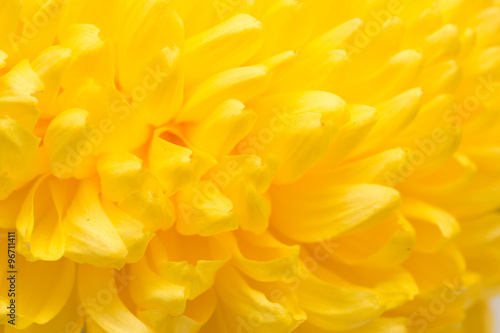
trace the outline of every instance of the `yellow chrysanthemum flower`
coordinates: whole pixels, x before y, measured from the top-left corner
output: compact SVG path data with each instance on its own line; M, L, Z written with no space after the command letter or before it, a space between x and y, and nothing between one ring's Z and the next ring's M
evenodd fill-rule
M125 333L327 333L471 333L492 332L488 301L500 287L500 0L5 0L0 2L0 202L1 332L60 333Z

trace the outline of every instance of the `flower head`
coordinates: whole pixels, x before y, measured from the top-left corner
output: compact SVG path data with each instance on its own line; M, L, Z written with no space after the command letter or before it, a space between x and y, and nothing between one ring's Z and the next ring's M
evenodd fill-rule
M17 295L0 296L2 322L7 333L13 328L33 332L104 332L252 333L323 332L488 332L487 301L500 285L500 135L500 3L496 0L379 0L375 1L279 0L66 0L13 0L0 6L0 227L5 245L11 241L7 230L17 230ZM11 287L8 275L0 284L5 291ZM2 250L1 265L9 263L9 254ZM17 301L16 315L6 306Z

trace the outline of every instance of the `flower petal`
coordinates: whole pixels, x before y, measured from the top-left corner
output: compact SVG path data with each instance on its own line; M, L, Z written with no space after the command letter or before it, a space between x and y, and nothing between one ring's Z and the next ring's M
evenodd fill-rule
M273 210L271 217L271 225L288 237L294 240L304 242L315 242L339 236L346 233L376 225L391 215L400 205L400 197L398 192L390 188L377 185L362 184L357 185L321 188L317 188L307 191L287 187L275 188L271 191Z
M97 268L89 265L80 265L77 278L79 295L82 302L83 308L88 316L86 323L87 328L91 332L122 332L132 330L138 333L153 333L153 330L150 329L135 316L130 311L121 300L118 294L134 277L122 272L121 280L117 278L121 273L110 269ZM102 297L106 297L106 302L95 302Z
M242 138L248 134L255 123L256 119L256 113L252 110L246 109L244 104L236 100L228 100L217 107L204 122L194 124L187 129L187 137L194 146L219 160L230 152ZM206 138L210 136L211 138L210 143Z
M0 151L0 200L6 199L14 190L18 189L34 178L37 175L39 166L39 145L40 139L16 121L7 116L0 116L0 145L2 148Z
M265 88L270 76L267 67L260 65L254 66L240 67L224 71L213 76L207 79L194 88L187 92L186 101L183 108L175 120L181 122L198 121L203 120L219 105L223 102L229 99L235 99L245 103L250 100L261 94Z
M186 86L189 87L215 74L228 69L238 67L242 65L255 54L262 44L262 24L257 20L251 16L244 14L239 14L209 29L186 40L185 49L184 60L186 68Z
M156 176L167 196L170 196L187 186L192 185L200 179L202 175L208 171L216 162L213 157L201 150L196 149L190 145L175 131L173 131L169 128L160 128L155 131L149 149L148 158L151 171Z
M67 238L66 256L76 262L83 263L90 263L97 266L106 267L123 267L125 259L128 253L126 247L123 242L113 224L104 211L98 196L99 192L98 182L94 179L81 181L74 199L63 222L64 231Z

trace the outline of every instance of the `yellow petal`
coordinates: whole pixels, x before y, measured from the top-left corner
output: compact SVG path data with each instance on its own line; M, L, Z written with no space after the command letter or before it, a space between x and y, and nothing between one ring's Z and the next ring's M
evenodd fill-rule
M329 170L318 168L301 179L298 184L305 187L312 186L317 186L322 183L325 186L330 186L361 183L370 184L375 184L387 186L396 186L391 181L391 175L397 172L401 165L407 157L406 151L398 148L390 150L350 163L346 163L336 168Z
M184 30L182 22L168 1L149 1L143 2L128 1L118 4L118 10L123 13L122 21L117 23L120 27L117 32L118 36L117 48L118 52L118 74L120 86L128 93L142 86L147 74L161 67L162 75L164 70L171 72L170 68L177 66L173 60L183 48ZM172 82L174 87L177 80L166 79L163 88L158 90L158 95ZM120 22L128 22L125 26ZM162 64L157 63L159 58Z
M498 22L498 18L500 14L500 9L496 6L492 6L487 8L480 12L476 19L477 25L476 23L475 28L477 35L477 44L482 46L497 45L500 43L500 39L497 37L500 31L500 25Z
M375 10L370 13L371 18L365 19L365 24L357 30L355 35L348 39L342 46L346 51L349 58L352 59L347 65L346 72L350 74L346 77L346 84L351 85L356 82L363 81L377 75L380 69L386 64L387 60L403 49L402 44L405 33L405 25L408 24L397 16L389 17L382 25L382 20L380 16L384 16L382 11L378 12ZM333 82L334 87L338 86L339 82ZM376 14L380 15L378 18Z
M480 300L470 308L466 311L466 317L462 329L462 333L471 333L475 332L480 333L485 333L493 331L493 321L494 317L492 315L493 313L487 300Z
M176 222L176 227L179 233L186 235L195 235L208 236L218 234L227 231L238 229L238 221L237 216L233 210L233 205L230 199L223 195L217 187L213 180L200 181L193 185L187 186L178 192L176 196L176 206L178 218Z
M3 333L14 333L18 332L25 333L44 333L48 331L58 332L77 333L82 331L84 323L84 319L80 312L78 307L80 303L77 295L76 288L73 288L72 294L64 306L58 314L46 323L40 324L35 323L24 329L18 329L18 325L5 325Z
M268 91L272 94L294 91L311 90L315 89L329 91L332 83L338 80L344 74L343 70L348 60L346 53L342 50L332 50L327 52L315 54L308 56L300 54L294 62L288 72L280 77L278 82L273 82L276 86Z
M216 26L192 37L186 40L185 48L184 61L186 68L186 86L189 87L215 74L228 69L238 67L242 65L256 53L262 43L262 24L257 20L251 16L244 14L238 14L227 20L222 22Z
M18 21L22 8L23 1L14 1L2 4L0 11L2 17L5 18L2 22L0 26L0 37L1 35L0 44L0 48L5 51L9 53L14 53L13 41L17 41L19 39L19 35L15 33Z
M436 252L456 237L460 232L460 226L454 217L445 211L419 200L409 197L405 197L402 204L401 211L414 227L417 235L415 249L427 253Z
M466 156L457 152L453 157L437 171L427 176L414 181L410 181L403 184L403 188L407 191L414 193L418 196L424 198L429 198L430 200L434 200L440 197L451 195L460 190L462 190L472 183L477 174L477 168L473 162Z
M181 106L183 101L183 94L184 74L180 63L181 53L179 47L167 48L162 49L158 56L154 57L141 74L142 81L130 89L126 91L130 97L132 107L137 109L137 113L148 123L159 126L174 118Z
M251 60L251 62L257 62L274 55L289 50L296 49L300 49L308 39L311 32L312 32L313 20L310 7L297 1L287 0L279 0L269 3L269 7L264 13L261 20L264 30L264 43L257 54ZM283 35L290 36L294 38L283 38Z
M63 222L64 231L66 236L66 256L76 262L83 263L90 263L97 266L106 267L120 267L124 265L124 261L128 252L114 225L104 211L98 196L99 192L98 182L94 179L81 181L74 199Z
M500 214L496 213L477 218L471 219L464 221L461 225L462 232L459 236L458 242L463 249L474 251L476 247L492 242L500 237L500 227L498 223L500 220Z
M105 2L101 2L97 0L73 0L70 5L65 6L59 25L59 32L66 30L70 26L74 24L85 23L93 25L99 28L106 37L114 37L117 32L120 32L122 27L119 23L122 18L120 14L119 9L123 8L123 2L112 0ZM110 11L114 13L114 15L109 15Z
M159 229L167 229L172 226L174 218L173 207L170 201L163 192L157 179L152 175L150 171L142 167L142 161L137 157L130 153L116 153L104 155L99 158L97 165L98 172L101 180L101 185L103 196L108 199L117 203L118 207L143 223L146 231L155 231Z
M58 96L62 78L64 73L68 67L71 57L71 49L55 46L45 50L33 61L32 66L34 71L40 78L44 86L43 92L38 93L35 95L38 100L38 105L41 110L41 118L53 118L56 114L56 109L54 105L57 96Z
M181 315L177 316L173 316L163 311L156 310L138 311L138 317L147 324L157 332L190 333L198 333L209 319L212 315L217 304L215 294L213 291L209 291L193 300L187 303L185 312Z
M163 281L184 288L184 297L189 300L193 300L208 290L213 286L216 275L223 265L228 261L230 254L215 240L197 236L182 236L171 230L165 233L161 231L152 241L151 245L148 250L147 256L153 270L156 271ZM190 248L189 252L184 251L186 246Z
M329 331L341 331L346 330L360 326L376 318L382 313L383 309L379 303L379 299L376 295L361 287L355 288L343 286L338 286L335 282L331 283L314 275L309 275L307 278L299 280L300 286L297 292L299 303L307 315L308 323L317 328Z
M25 200L17 218L17 227L19 238L18 247L18 251L31 261L42 259L52 261L60 259L63 255L65 251L66 241L62 222L67 206L60 196L66 195L69 198L73 198L74 192L72 188L75 184L64 184L56 180L49 176L45 175L37 179L31 188Z
M229 99L235 99L245 103L261 94L264 90L269 80L268 69L262 65L242 67L227 70L217 74L207 79L194 88L187 92L186 101L176 120L180 122L197 121L203 120L219 105L223 102Z
M64 74L62 78L62 86L66 89L83 81L88 78L94 79L98 82L105 84L110 84L114 82L114 66L110 44L102 39L98 28L89 24L75 24L68 27L59 34L60 45L65 48L72 49L72 58L69 67Z
M370 133L366 139L364 144L358 148L358 152L366 151L386 140L391 138L400 132L408 126L418 113L420 106L420 102L422 94L421 90L417 88L408 91L386 102L377 106L378 114L378 120Z
M408 333L408 319L404 318L378 318L358 328L353 329L342 332L349 333ZM297 329L297 333L326 333L331 332L326 330L321 330L311 325L306 322Z
M444 59L449 58L454 56L459 52L460 44L457 27L453 25L446 25L426 38L423 52L425 61L425 65Z
M369 104L380 103L392 97L402 93L408 89L415 86L413 82L420 70L422 59L422 55L418 52L414 50L405 50L395 55L377 72L375 76L353 85L336 85L336 92L351 104Z
M6 64L6 60L8 57L8 56L4 51L0 50L0 69L2 69Z
M51 0L40 3L36 1L22 1L22 10L18 13L14 8L10 7L14 14L10 13L11 19L20 23L8 32L7 37L10 43L8 50L13 49L12 56L9 60L18 61L22 59L32 59L44 49L53 42L56 37L57 27L63 12L67 6L66 4L56 0ZM9 20L8 23L13 22Z
M356 230L363 229L376 225L391 215L400 204L400 197L398 192L390 188L377 185L362 184L357 185L321 188L312 189L308 191L300 188L294 189L285 187L273 189L271 193L272 198L273 210L271 217L271 225L276 228L283 234L292 239L303 242L314 242L331 238Z
M156 176L167 196L171 196L181 189L198 181L216 162L213 157L201 150L196 149L186 142L186 141L178 132L167 127L155 130L150 146L148 155L149 165L152 173Z
M22 188L11 193L6 199L0 200L0 228L4 230L10 230L16 228L16 222L19 211L27 196L29 192L29 185Z
M88 111L87 122L95 129L86 133L86 138L93 147L93 154L99 154L105 152L112 152L120 150L129 151L136 149L143 145L148 139L151 132L150 128L141 117L138 111L132 107L127 99L118 91L114 85L110 85L102 84L93 79L88 79L79 84L64 90L58 98L58 107L60 111L74 108L81 109ZM133 127L134 131L129 130Z
M110 154L104 155L100 157L97 164L97 168L101 181L102 195L108 199L117 202L122 200L127 197L131 193L141 189L145 180L147 171L142 166L142 161L137 157L130 153L125 153L118 152Z
M118 293L130 284L134 277L123 271L120 272L109 269L98 268L88 265L80 265L78 272L78 290L83 308L88 317L86 325L90 332L122 332L131 330L138 333L153 333L153 331L132 314L119 297Z
M194 146L219 160L233 149L240 140L248 134L255 123L256 119L256 115L254 111L246 108L244 104L236 100L228 100L217 107L204 122L195 124L187 129L187 137ZM206 138L210 136L211 138L210 143Z
M47 323L56 317L58 313L63 310L72 293L74 285L76 266L74 263L66 259L62 259L52 262L43 261L29 262L19 254L16 258L16 267L17 271L16 282L16 308L17 312L16 327L22 329L34 323L42 325ZM10 283L5 274L2 283L2 287L5 291L9 289ZM7 262L6 255L3 259Z
M461 284L455 287L459 288L462 287L462 277L465 270L465 262L463 256L455 246L451 245L431 254L422 253L414 251L409 258L403 265L412 275L417 284L421 294L434 296L442 291L443 284L448 283L454 283L458 280ZM433 272L433 275L428 274L429 270Z
M7 116L0 116L0 146L2 147L0 151L0 200L7 198L14 190L18 189L34 178L38 173L39 145L40 139L33 134L16 121Z
M40 111L37 107L37 100L33 95L44 89L44 85L36 73L35 73L27 60L22 60L13 68L7 73L0 78L0 115L9 117L15 120L28 129L32 131L40 115Z
M296 274L298 267L298 257L300 249L297 245L293 246L289 246L282 243L275 238L269 233L266 233L258 236L239 232L234 234L225 234L218 237L222 242L231 249L233 264L247 276L262 282L280 281L289 274Z
M300 178L307 170L320 161L327 151L331 142L338 132L340 127L348 121L348 113L344 110L345 102L337 96L329 93L318 91L306 91L283 94L262 98L249 106L259 115L258 121L252 132L239 144L237 149L240 154L252 154L259 155L265 158L270 155L275 155L281 160L282 164L275 179L275 183L290 183Z
M498 292L498 284L500 280L500 266L498 265L500 256L500 252L498 242L491 244L489 244L482 242L481 247L477 246L474 250L468 250L466 254L466 263L469 271L478 276L478 277L473 286L477 288L476 294L480 293L486 297L494 297ZM481 252L477 250L481 248Z
M221 193L227 197L232 203L234 212L237 216L240 229L259 234L265 232L269 224L269 217L271 210L271 206L266 193L272 181L278 167L278 161L271 158L266 161L255 155L230 155L225 158L215 167L210 170L207 175L214 184L216 184Z
M94 137L94 133L98 133L98 130L91 125L88 120L89 114L87 111L80 109L69 109L57 115L50 124L47 130L44 140L44 145L48 151L51 173L58 178L67 179L72 177L79 178L83 178L87 177L95 172L95 156L95 148L98 137Z
M335 241L339 246L333 251L337 257L344 262L350 265L361 265L372 267L390 267L402 263L410 254L415 244L415 231L411 224L405 219L403 215L398 213L376 226L361 233L357 233L336 238Z
M320 164L320 166L324 166L328 168L332 167L339 163L358 147L359 145L363 143L376 123L378 118L378 112L375 108L363 105L346 105L345 110L350 114L350 121L341 128L338 137L334 139L324 159Z
M325 279L330 279L333 284L337 284L339 287L362 288L378 297L380 305L384 307L386 311L397 309L406 303L412 300L419 295L419 290L413 276L407 271L399 266L374 268L361 265L349 265L339 263L332 260L325 263L326 271L324 271L322 265L317 272L319 276Z
M118 207L129 214L134 218L142 222L145 226L145 231L155 231L159 229L168 230L173 224L175 217L172 202L164 195L159 186L154 185L151 189L146 188L146 189L132 193L123 200L118 203Z
M161 277L149 267L145 258L141 258L137 263L130 265L130 274L137 277L131 283L129 288L132 298L137 305L146 309L153 309L157 308L166 311L175 316L183 315L187 301L186 288L182 285L173 283Z
M281 333L287 333L293 331L299 324L305 320L304 314L267 298L265 294L252 288L234 268L227 266L219 273L216 288L226 315L224 319L228 328L231 332L236 331L238 327L248 326L256 333L272 332ZM260 319L260 325L249 326L248 319L251 314L257 314Z
M125 262L129 263L138 261L144 254L147 246L149 242L154 235L151 231L148 231L149 228L145 227L145 224L129 215L115 206L112 202L106 201L102 201L103 209L115 228L127 249L127 255L125 259Z
M312 41L304 48L303 53L307 54L319 52L326 52L332 50L339 49L346 46L344 44L351 42L353 38L362 26L363 26L364 22L358 18L357 19L353 19L339 25L328 32L321 36L316 38Z
M299 54L295 51L290 50L273 56L262 61L261 64L265 66L269 69L272 74L270 80L268 84L268 91L273 91L273 88L276 88L285 83L283 79L288 73L297 63Z
M450 60L445 62L441 62L431 66L422 69L415 81L415 85L420 86L425 94L426 99L430 99L440 94L454 93L459 85L461 76L461 70L456 61Z

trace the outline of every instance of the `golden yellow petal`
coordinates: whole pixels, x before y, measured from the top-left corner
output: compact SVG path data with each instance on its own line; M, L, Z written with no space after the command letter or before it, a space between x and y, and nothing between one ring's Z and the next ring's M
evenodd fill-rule
M99 185L97 180L93 178L80 182L76 195L67 212L66 216L63 221L63 227L66 237L66 251L65 256L79 263L88 263L102 267L122 267L128 252L126 247L118 232L106 213L103 208L99 198Z
M391 215L400 206L400 196L398 192L390 188L378 185L362 184L346 186L319 188L308 190L289 188L276 188L271 191L273 210L271 217L271 225L288 237L294 240L304 242L315 242L335 237L356 230L363 230L379 223Z
M8 116L0 116L0 145L2 148L0 151L0 200L6 199L14 190L18 189L34 178L37 174L39 170L39 145L40 139L33 134L19 123Z

